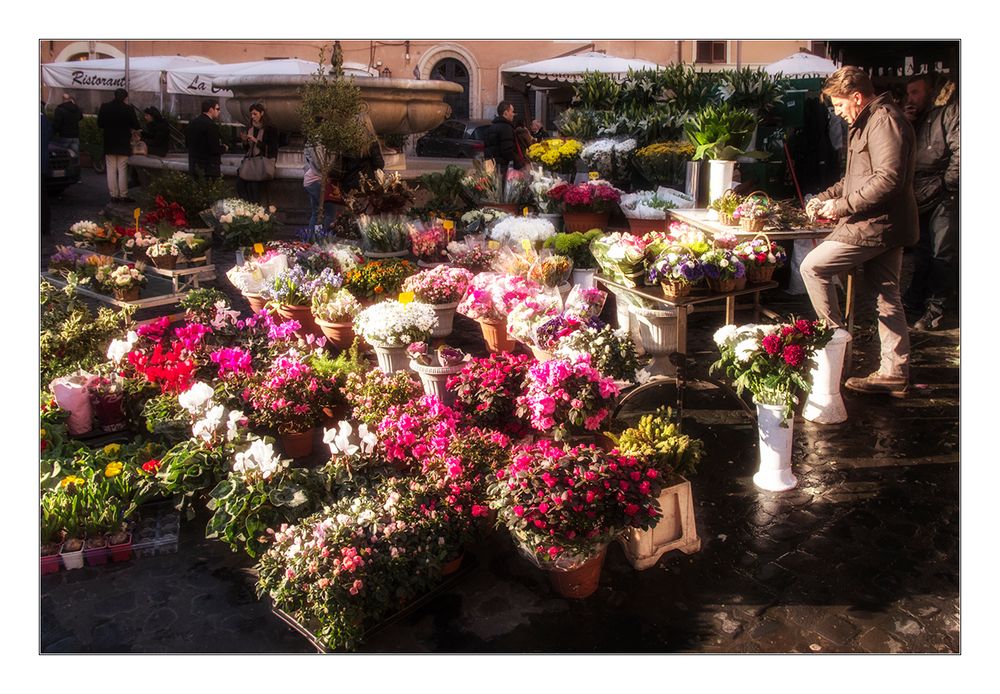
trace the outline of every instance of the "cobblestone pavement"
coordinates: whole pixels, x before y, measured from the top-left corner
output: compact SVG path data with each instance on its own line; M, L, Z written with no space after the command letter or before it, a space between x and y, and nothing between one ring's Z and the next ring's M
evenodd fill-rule
M905 399L870 399L844 392L850 420L834 427L795 421L794 466L800 485L782 494L757 491L750 478L756 468L756 431L732 400L716 389L688 389L685 427L706 442L706 459L692 481L701 551L690 555L670 553L647 571L633 571L617 544L609 549L598 592L583 602L555 597L542 574L518 556L504 534L497 532L469 558L474 567L423 604L370 634L360 650L379 653L472 652L754 653L819 652L928 653L960 651L959 538L959 329L912 335L912 395ZM173 652L177 653L308 652L312 647L256 599L250 560L203 536L205 515L183 524L178 553L45 576L41 579L41 652ZM43 258L71 222L96 214L103 189L88 170L84 183L67 192L53 207L53 238L43 241ZM721 317L712 313L692 315L688 349L697 376L715 356L710 337ZM867 374L877 367L878 341L870 311L864 311L855 337L852 373ZM809 314L808 300L773 290L764 301L786 312ZM477 352L483 349L475 324L457 317L457 342ZM660 404L655 395L631 405L621 416L633 417Z

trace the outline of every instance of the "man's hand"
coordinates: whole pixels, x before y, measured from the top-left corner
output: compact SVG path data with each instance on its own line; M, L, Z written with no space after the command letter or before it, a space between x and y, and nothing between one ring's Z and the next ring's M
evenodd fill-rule
M918 116L918 110L916 105L907 103L903 108L904 117L912 123L916 121Z
M817 210L817 216L827 219L834 220L838 218L839 216L835 210L835 204L836 202L833 198L822 203L821 207Z

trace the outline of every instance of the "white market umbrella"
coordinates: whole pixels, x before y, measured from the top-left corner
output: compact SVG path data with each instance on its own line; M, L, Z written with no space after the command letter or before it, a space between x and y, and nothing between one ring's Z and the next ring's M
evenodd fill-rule
M653 62L635 58L622 58L597 52L586 52L577 54L549 59L502 69L503 75L529 81L534 86L576 82L580 81L587 72L599 72L619 80L625 78L629 70L656 69L661 66Z
M305 75L314 74L320 65L316 62L293 58L274 60L267 60L189 67L168 71L167 76L167 93L201 96L208 95L226 98L234 96L231 90L213 86L213 80L237 76L276 75ZM345 74L360 76L377 76L376 72L359 63L345 62L343 66Z
M42 81L45 86L57 88L77 90L112 90L125 87L126 62L124 58L108 58L94 60L45 63L41 65ZM129 87L130 91L160 92L160 79L163 72L181 68L196 68L213 64L206 60L179 56L146 56L144 57L130 57L128 61Z
M817 56L805 51L801 51L764 67L765 72L770 75L775 75L779 73L788 78L825 77L836 71L837 67L831 60Z

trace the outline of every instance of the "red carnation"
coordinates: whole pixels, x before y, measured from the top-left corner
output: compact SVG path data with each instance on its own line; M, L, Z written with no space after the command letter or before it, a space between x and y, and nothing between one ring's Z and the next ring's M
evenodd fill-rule
M779 353L781 350L781 338L774 334L769 334L764 337L762 341L762 345L767 354L772 355Z
M805 354L803 347L799 345L787 345L782 352L782 357L787 364L791 366L799 366L803 361Z
M781 327L780 333L782 337L787 337L791 335L795 332L795 328L791 326L786 325Z
M808 320L800 319L795 322L795 327L798 331L804 335L812 335L813 331L812 324Z

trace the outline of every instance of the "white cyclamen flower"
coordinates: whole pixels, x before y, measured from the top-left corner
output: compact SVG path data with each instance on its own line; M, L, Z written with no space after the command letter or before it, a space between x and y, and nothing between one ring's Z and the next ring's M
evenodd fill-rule
M335 456L340 454L351 456L359 450L359 446L351 444L350 437L353 432L352 425L347 421L340 421L337 429L325 429L323 439L328 445L331 451L331 454Z
M196 414L206 407L210 407L210 403L211 399L214 395L214 389L209 384L202 382L196 382L186 391L178 396L179 404L185 409L192 414Z
M204 441L210 441L215 435L222 421L225 409L222 405L217 405L208 410L204 417L193 425L192 430L193 436Z
M107 352L107 358L115 363L120 362L123 357L131 350L138 339L138 334L134 331L129 331L126 336L125 340L113 340L110 345Z
M245 474L259 472L262 478L266 480L277 470L280 460L274 453L273 446L260 439L255 439L248 450L236 454L234 459L233 470Z
M238 410L234 410L229 413L227 424L227 430L226 437L227 441L232 441L238 438L240 434L239 427L245 416L243 412Z

